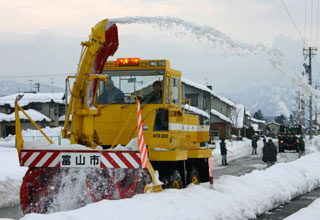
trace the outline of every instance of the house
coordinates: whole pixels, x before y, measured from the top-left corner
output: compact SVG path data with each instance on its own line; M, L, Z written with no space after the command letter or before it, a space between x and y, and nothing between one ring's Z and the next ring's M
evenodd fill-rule
M182 98L186 100L186 103L192 106L202 110L206 112L206 113L210 115L211 103L211 96L215 93L207 87L189 80L182 78L182 94L183 94Z
M210 129L211 130L213 134L213 138L216 140L218 136L220 140L221 139L226 139L230 137L231 135L232 121L227 117L221 113L215 110L216 109L211 109Z
M267 124L268 128L268 132L269 133L265 134L271 137L275 138L279 135L278 134L280 128L280 124L276 122L270 122L268 123Z
M5 137L11 134L14 135L15 133L15 112L8 114L0 113L0 133L1 137ZM37 111L32 109L30 109L25 111L41 129L49 125L51 121L51 119ZM22 130L29 129L35 129L35 127L29 120L25 115L24 113L20 111L19 114L21 125Z
M261 135L265 135L266 127L266 121L262 120L260 120L256 119L252 117L248 120L250 120L250 124L253 128L256 134Z
M233 116L233 112L235 108L235 104L234 104L229 100L223 97L217 95L212 89L212 87L207 87L189 80L182 78L182 87L183 99L187 100L191 106L195 107L204 111L210 115L210 137L216 139L226 138L230 138L232 125Z
M65 114L65 105L64 100L65 96L64 93L16 93L18 94L7 95L9 96L0 97L0 113L9 114L14 113L15 100L18 95L23 95L22 99L19 101L19 105L25 110L32 109L51 119L49 125L54 127L59 126L59 117Z

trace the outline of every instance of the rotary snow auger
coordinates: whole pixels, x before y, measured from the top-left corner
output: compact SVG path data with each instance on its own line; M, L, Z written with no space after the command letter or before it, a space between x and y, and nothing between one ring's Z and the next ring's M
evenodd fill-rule
M19 111L26 114L18 103L21 97L17 97L15 108L16 116L16 147L18 151L21 166L28 166L29 168L23 180L20 193L22 209L24 213L36 212L43 213L77 208L86 204L104 199L117 199L130 198L136 194L150 192L157 192L165 188L182 188L191 183L198 184L203 181L213 183L211 172L212 153L209 148L199 146L209 140L209 126L200 122L199 116L191 114L183 106L181 91L181 72L170 68L169 60L142 60L138 58L121 58L114 61L107 61L107 57L114 54L118 47L118 34L116 24L104 19L94 27L87 42L82 42L83 50L72 90L65 122L61 137L70 139L70 144L59 146L54 144L29 116L30 121L39 129L46 138L46 142L41 141L23 142L19 115ZM71 127L67 119L72 115Z

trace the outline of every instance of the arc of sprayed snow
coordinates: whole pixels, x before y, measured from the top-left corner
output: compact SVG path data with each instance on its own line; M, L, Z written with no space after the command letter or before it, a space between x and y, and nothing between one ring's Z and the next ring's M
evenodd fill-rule
M303 77L299 73L288 70L285 66L283 61L285 56L277 49L268 49L265 45L261 44L248 44L244 43L234 40L225 34L215 28L203 25L198 25L184 20L179 18L157 16L153 17L137 16L135 17L129 17L115 18L109 19L109 21L120 24L149 24L154 25L161 28L163 27L169 30L174 30L174 28L179 26L183 27L186 33L188 32L195 36L198 39L204 38L212 43L217 43L228 46L233 49L237 49L241 51L247 51L251 53L266 52L270 62L273 67L283 73L287 77L294 83L300 87L300 90L309 95L320 95L320 92L308 84L307 80Z
M265 46L261 44L253 45L243 43L232 39L225 34L215 28L203 25L198 25L191 22L188 22L182 19L170 17L166 17L158 16L153 17L135 16L137 17L133 17L113 18L108 20L120 24L132 24L136 23L141 24L150 24L169 29L173 29L178 26L182 26L186 31L188 31L198 38L203 38L201 37L206 36L207 40L212 43L218 42L223 43L235 49L239 49L251 52L255 52L257 49L262 50L266 50Z

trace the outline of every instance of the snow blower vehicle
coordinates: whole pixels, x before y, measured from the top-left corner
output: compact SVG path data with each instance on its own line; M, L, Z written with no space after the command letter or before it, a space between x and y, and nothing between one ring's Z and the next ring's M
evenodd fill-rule
M213 182L211 170L212 159L212 151L206 147L200 147L200 144L209 141L209 126L205 124L200 124L198 115L193 114L184 108L181 92L181 72L170 68L169 60L142 60L138 58L120 58L115 61L107 61L108 57L114 54L118 47L118 34L116 24L104 19L94 26L87 42L82 42L83 49L76 75L67 78L75 78L71 92L65 123L61 133L63 138L70 140L70 144L56 145L26 113L18 104L21 96L17 97L15 104L16 128L16 147L19 155L20 165L29 167L23 179L20 193L22 213L45 213L72 209L77 208L89 203L107 199L113 200L129 198L137 194L149 192L158 192L165 188L182 188L191 183L197 184L210 181L212 187ZM28 142L23 140L19 115L24 113L41 132L46 140ZM68 116L73 117L69 125Z
M279 131L278 134L278 148L279 152L285 152L285 150L296 151L298 154L299 150L299 139L303 134L302 126L301 125L293 126L280 125Z

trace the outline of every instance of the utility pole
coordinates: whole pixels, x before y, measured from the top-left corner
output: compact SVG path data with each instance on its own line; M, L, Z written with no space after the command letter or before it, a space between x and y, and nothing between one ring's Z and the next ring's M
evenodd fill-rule
M309 83L312 87L312 56L316 55L317 49L316 47L310 47L308 48L304 48L303 50L303 54L305 57L305 59L309 58L309 64L304 64L304 66L306 70L307 74L309 74ZM310 136L310 140L311 140L313 135L312 132L313 128L312 111L312 94L310 94L309 112L310 123L309 124Z
M37 92L39 93L40 89L40 83L38 82L39 83L35 83L35 88L37 88Z
M32 81L34 80L27 80L30 81L30 92L32 92Z

